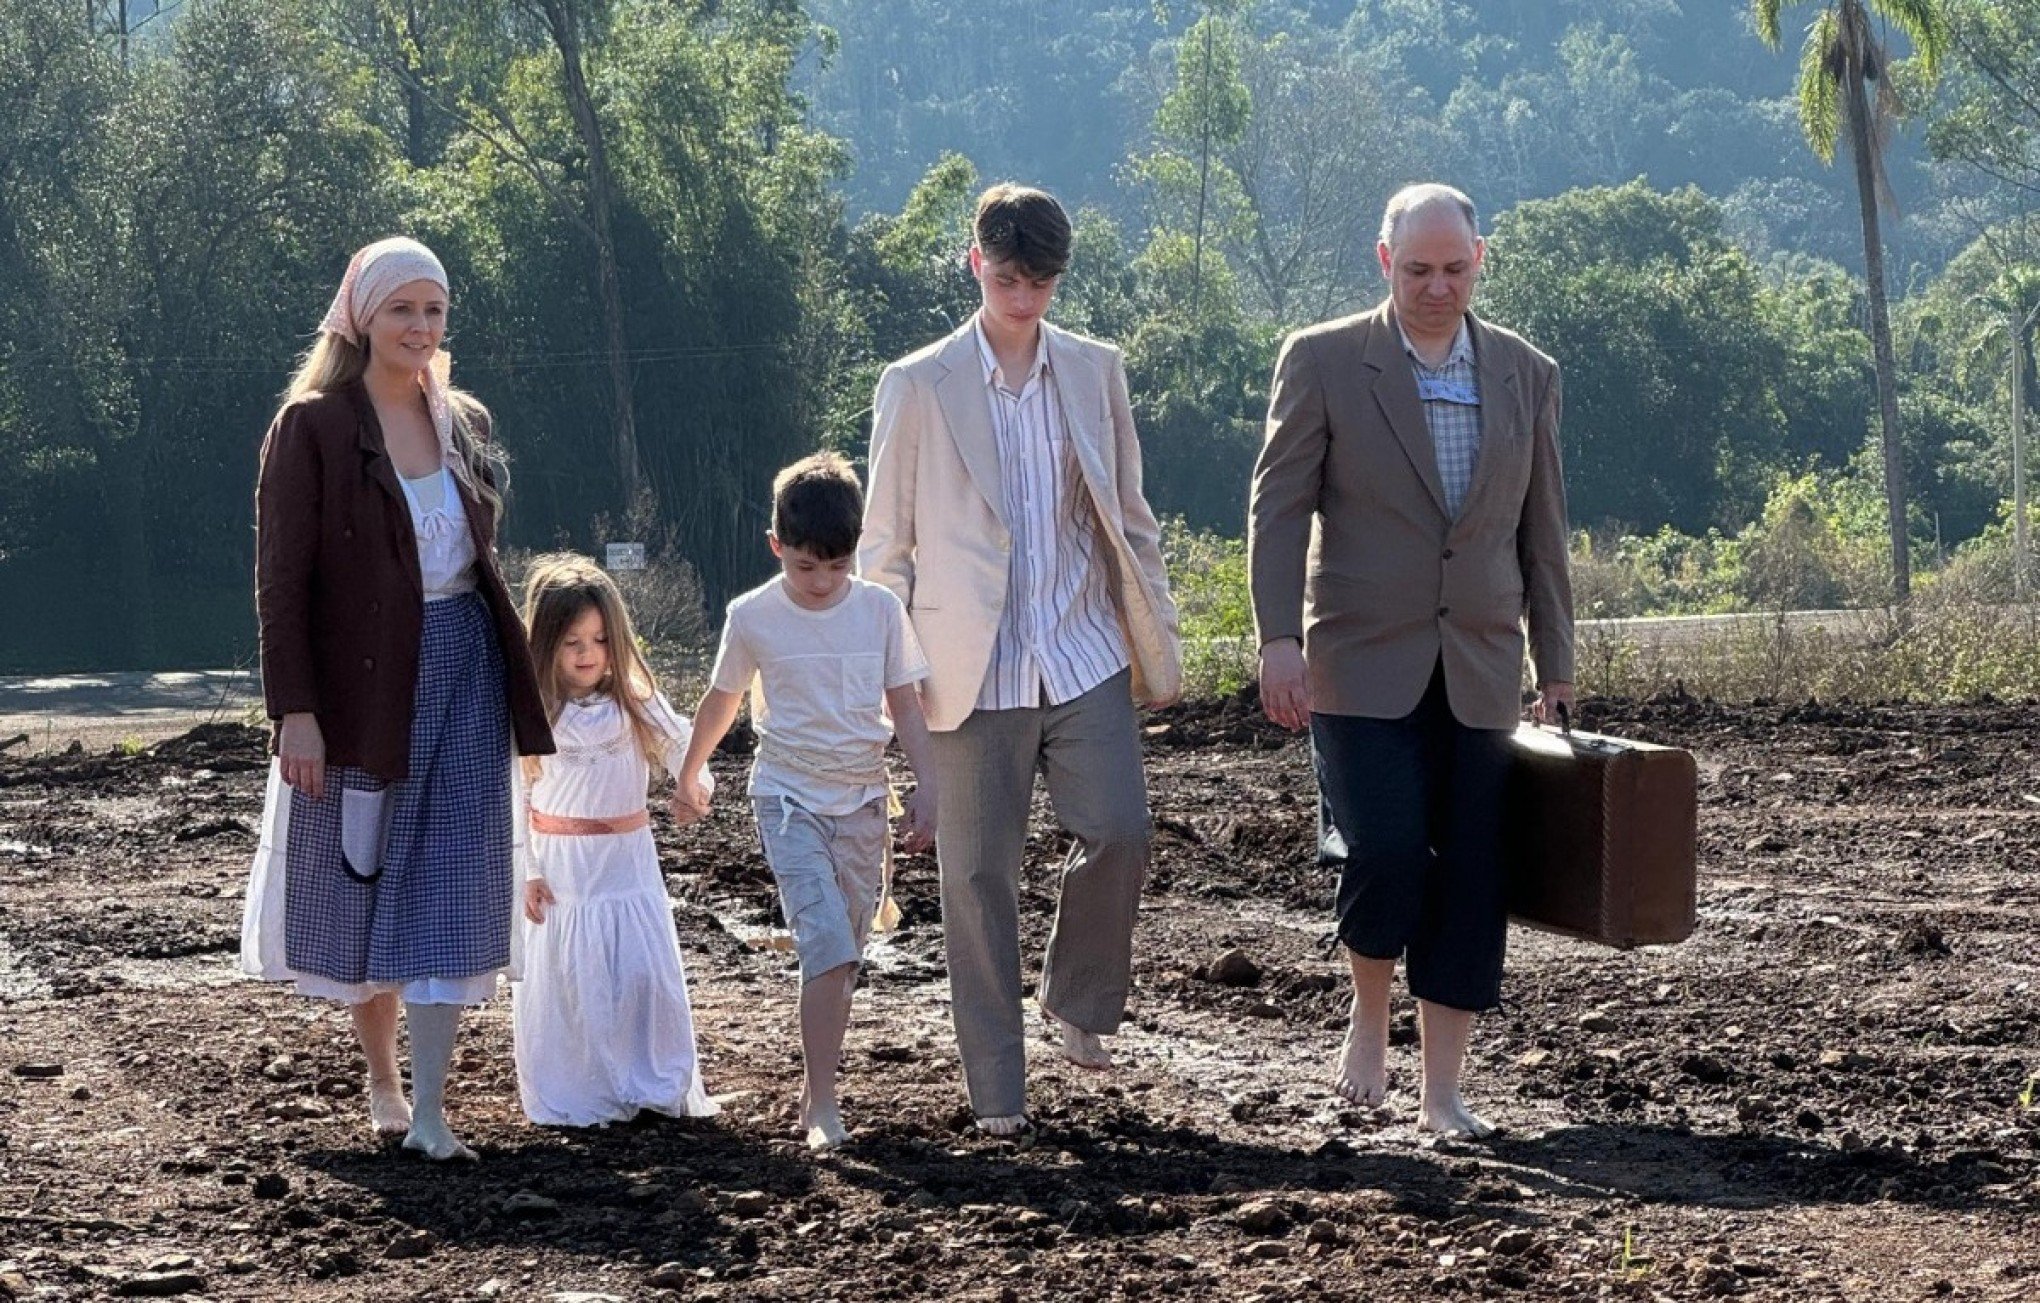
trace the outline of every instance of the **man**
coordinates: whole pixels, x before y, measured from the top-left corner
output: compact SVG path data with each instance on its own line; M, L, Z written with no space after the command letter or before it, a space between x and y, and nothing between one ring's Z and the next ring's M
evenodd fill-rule
M1071 226L1060 204L1041 190L999 184L979 198L969 259L983 305L961 330L888 367L877 385L861 571L903 598L933 671L921 687L939 773L937 848L953 1017L972 1109L983 1131L1010 1136L1027 1126L1018 890L1035 771L1042 772L1056 816L1074 838L1044 959L1039 1001L1072 1063L1096 1069L1112 1065L1099 1037L1117 1032L1130 982L1131 938L1151 835L1133 701L1164 705L1180 691L1177 613L1168 590L1156 519L1142 495L1140 454L1119 350L1048 325L1043 319L1070 258Z
M1541 720L1572 702L1573 626L1559 440L1560 388L1557 364L1515 335L1484 322L1467 310L1485 251L1472 201L1449 186L1414 185L1388 202L1377 251L1391 297L1372 311L1311 327L1287 339L1276 366L1264 447L1255 469L1250 508L1250 576L1260 648L1260 688L1267 716L1293 731L1309 726L1320 796L1320 859L1339 867L1338 934L1349 955L1354 994L1337 1086L1348 1100L1375 1107L1385 1100L1389 983L1400 956L1419 1006L1423 1069L1421 1125L1444 1134L1486 1136L1494 1129L1465 1107L1459 1081L1471 1016L1498 1005L1505 936L1502 816L1509 736L1519 718L1526 620Z

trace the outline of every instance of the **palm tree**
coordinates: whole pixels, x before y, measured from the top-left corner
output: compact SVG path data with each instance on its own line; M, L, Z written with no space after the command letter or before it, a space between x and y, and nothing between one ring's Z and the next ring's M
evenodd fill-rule
M1907 36L1922 72L1932 76L1951 40L1944 0L1830 0L1810 23L1800 57L1798 95L1802 129L1816 156L1831 164L1842 127L1848 130L1857 180L1879 404L1895 601L1905 602L1910 586L1905 472L1899 434L1895 379L1878 211L1879 198L1890 199L1883 172L1883 150L1900 105L1888 74L1891 58L1873 18L1880 18ZM1781 43L1780 19L1786 0L1751 0L1758 35L1775 50Z

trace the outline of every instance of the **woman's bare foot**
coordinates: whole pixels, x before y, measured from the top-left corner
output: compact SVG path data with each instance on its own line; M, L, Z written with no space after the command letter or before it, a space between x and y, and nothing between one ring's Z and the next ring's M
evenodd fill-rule
M1469 1110L1456 1091L1450 1097L1434 1101L1427 1098L1423 1105L1420 1128L1448 1137L1475 1139L1483 1139L1496 1134L1496 1127Z
M1043 1012L1053 1029L1058 1033L1064 1056L1074 1065L1091 1070L1108 1070L1114 1067L1114 1060L1098 1034L1083 1030L1065 1021L1045 1008Z
M401 1081L395 1078L381 1079L370 1077L368 1084L368 1098L370 1118L374 1131L379 1137L392 1138L406 1134L412 1126L412 1112L405 1098Z
M1387 1087L1385 1028L1363 1027L1357 1018L1350 1021L1339 1059L1336 1088L1339 1095L1350 1102L1369 1108L1379 1107L1386 1101Z
M976 1118L976 1125L980 1131L986 1134L999 1137L1008 1137L1016 1135L1027 1129L1030 1124L1026 1114Z

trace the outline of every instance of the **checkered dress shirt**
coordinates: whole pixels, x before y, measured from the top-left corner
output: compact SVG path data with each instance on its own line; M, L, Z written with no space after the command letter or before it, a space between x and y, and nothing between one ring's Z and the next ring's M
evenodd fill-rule
M1433 443L1448 513L1456 520L1469 489L1478 458L1481 439L1479 395L1475 359L1468 329L1463 322L1444 363L1436 369L1427 366L1403 334L1403 345L1412 365ZM1472 396L1470 403L1425 395L1443 391Z

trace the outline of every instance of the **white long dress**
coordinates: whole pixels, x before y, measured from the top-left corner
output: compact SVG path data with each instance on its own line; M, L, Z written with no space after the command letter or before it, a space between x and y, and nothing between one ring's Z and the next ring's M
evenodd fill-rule
M701 1085L693 1026L680 949L651 831L644 827L626 833L582 835L527 834L525 874L546 880L556 900L542 925L523 920L522 975L513 985L514 1052L522 1104L529 1119L542 1125L591 1125L627 1119L644 1108L677 1116L708 1116L718 1110ZM559 752L546 758L527 799L530 810L571 818L617 819L645 810L649 769L624 712L612 698L602 696L565 704L553 730ZM661 696L649 708L665 736L667 771L677 773L691 729Z

